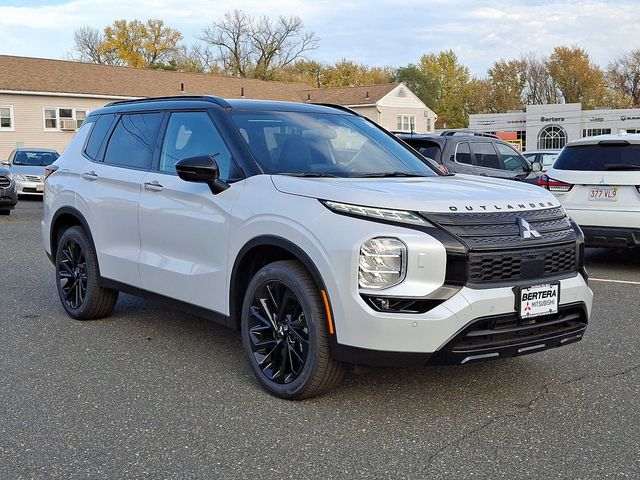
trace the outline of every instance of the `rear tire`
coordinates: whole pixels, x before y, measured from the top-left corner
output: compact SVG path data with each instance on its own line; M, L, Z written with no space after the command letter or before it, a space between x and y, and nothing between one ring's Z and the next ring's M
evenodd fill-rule
M345 375L345 365L331 358L326 313L319 289L309 273L299 261L278 261L264 267L256 273L248 286L242 308L241 327L244 351L254 374L261 385L270 393L283 399L300 400L323 394L339 383Z
M110 315L118 299L118 291L104 288L99 285L98 263L96 253L92 243L84 229L79 226L73 226L64 231L59 241L55 260L57 289L63 306L68 314L73 318L79 320L97 319Z

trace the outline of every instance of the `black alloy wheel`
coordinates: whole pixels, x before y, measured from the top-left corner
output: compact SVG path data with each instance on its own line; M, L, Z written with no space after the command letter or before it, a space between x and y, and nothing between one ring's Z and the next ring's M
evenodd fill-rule
M99 274L97 258L94 246L85 230L79 226L72 226L62 233L58 242L55 257L56 281L58 293L63 306L67 313L74 319L83 320L95 319L110 315L118 299L118 291L101 287L99 283Z
M63 293L62 300L73 310L80 308L86 297L87 287L86 256L82 248L74 238L68 238L61 247L61 260L57 269L57 278L60 288Z
M327 308L321 296L321 291L311 275L300 262L291 260L273 262L263 267L255 274L247 287L243 304L241 320L242 341L246 357L257 380L269 393L285 399L300 400L319 395L334 387L344 376L346 366L333 358L330 351Z
M252 353L257 364L268 380L279 384L287 384L298 378L306 362L309 346L309 331L303 307L293 291L283 282L276 280L272 280L264 283L256 290L251 303L249 315L249 335Z

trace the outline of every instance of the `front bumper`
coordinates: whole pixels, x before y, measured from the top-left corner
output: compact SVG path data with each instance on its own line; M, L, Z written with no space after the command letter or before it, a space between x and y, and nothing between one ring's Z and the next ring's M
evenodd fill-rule
M559 312L556 316L537 317L537 325L519 325L516 313L516 299L513 288L507 287L483 289L462 288L458 293L443 303L423 314L391 314L376 312L363 302L358 305L360 313L352 312L348 320L352 327L357 324L361 333L351 345L341 340L338 330L338 338L333 347L334 356L339 360L358 364L400 366L423 365L430 363L445 364L458 364L493 358L501 358L535 352L580 340L586 327L591 309L593 295L582 275L578 274L571 278L560 280L560 299ZM468 338L470 332L482 332L485 336L475 333Z
M640 246L640 228L600 227L602 226L580 226L585 236L585 245L588 247L605 247L628 248Z
M16 204L18 200L17 195L15 188L11 187L9 188L0 189L0 207L2 210L13 209Z
M30 181L24 181L16 179L16 188L18 195L33 196L43 196L44 190L44 180L36 182Z

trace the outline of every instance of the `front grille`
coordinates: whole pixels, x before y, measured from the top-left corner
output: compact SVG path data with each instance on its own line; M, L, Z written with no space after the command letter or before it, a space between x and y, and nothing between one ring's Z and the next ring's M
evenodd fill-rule
M580 332L586 328L587 322L586 315L582 307L571 307L560 311L556 314L524 319L520 319L516 313L487 318L475 322L462 331L448 346L447 350L455 354L462 354L479 353L532 342L543 342L549 338Z
M468 247L468 261L467 282L480 285L536 280L572 274L578 270L577 245L577 234L561 206L539 210L510 212L422 214L430 221L457 238ZM538 232L540 236L525 238L521 233L519 219L525 220L531 228Z
M30 182L39 182L43 181L42 177L35 175L25 175L26 180Z
M556 276L576 271L576 247L575 243L543 248L506 251L469 253L469 282L474 283L504 281L517 281L531 279L539 279Z
M549 209L517 212L475 213L425 214L428 219L459 238L473 250L484 250L497 248L525 246L575 241L575 233L567 216L561 207ZM522 218L541 235L537 238L521 238L518 222L518 218Z
M8 176L4 175L0 175L0 188L6 188L10 186L11 182L11 181Z

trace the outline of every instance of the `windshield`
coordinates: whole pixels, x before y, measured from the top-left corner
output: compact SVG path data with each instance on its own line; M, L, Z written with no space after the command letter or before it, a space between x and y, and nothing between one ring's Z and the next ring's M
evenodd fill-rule
M597 145L585 145L569 146L565 147L559 155L554 164L554 169L565 170L594 171L627 170L636 170L640 169L640 145L626 143L601 143Z
M363 118L349 115L270 111L266 112L237 112L232 115L234 121L257 161L266 173L277 174L290 174L300 176L373 177L399 176L435 176L440 175L423 162L416 154Z
M59 156L56 152L30 151L18 151L15 155L13 162L14 165L34 166L47 166L53 163Z

